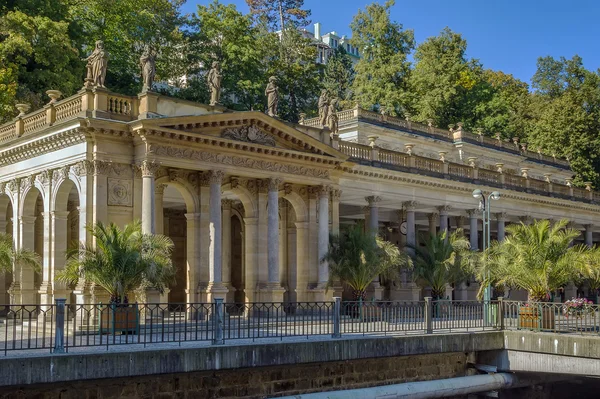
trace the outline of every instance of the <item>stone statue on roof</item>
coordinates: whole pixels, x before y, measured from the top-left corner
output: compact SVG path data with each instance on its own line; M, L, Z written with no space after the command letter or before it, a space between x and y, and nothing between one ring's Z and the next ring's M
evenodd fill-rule
M220 64L215 61L212 63L212 67L207 76L208 85L211 93L210 104L212 106L217 105L219 102L220 96L222 75L220 69Z
M142 78L143 82L142 92L151 91L152 89L156 72L156 55L153 50L151 46L147 44L141 57L140 58L140 65L142 74Z
M104 88L106 74L109 55L105 49L102 39L95 42L95 48L91 55L83 60L86 61L87 72L86 83L98 87Z
M323 89L320 96L318 100L318 108L320 124L321 126L325 126L327 122L327 116L329 105L329 101L328 97L327 90Z
M269 116L273 117L277 117L277 110L279 97L278 88L276 84L276 80L277 80L275 76L270 76L268 84L265 91L265 95L267 96L267 112Z
M329 101L329 106L327 112L327 125L333 134L337 134L339 129L338 128L338 120L337 111L338 99L334 98Z

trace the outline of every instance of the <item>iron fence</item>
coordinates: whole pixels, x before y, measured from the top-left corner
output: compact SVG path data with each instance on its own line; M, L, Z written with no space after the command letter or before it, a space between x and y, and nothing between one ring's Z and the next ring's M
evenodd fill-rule
M365 301L342 302L339 297L330 302L266 303L224 303L221 299L211 303L171 304L130 304L122 306L99 304L65 304L63 299L52 305L0 305L0 351L6 355L12 352L30 350L58 352L97 347L102 350L121 345L138 345L145 346L161 344L181 345L188 342L204 342L208 345L238 340L254 340L297 338L308 338L316 336L344 337L360 335L388 335L441 333L509 329L519 329L565 333L600 334L600 309L598 305L585 304L580 310L557 303L531 303L499 299L495 302L434 300L396 302L386 301L369 302Z

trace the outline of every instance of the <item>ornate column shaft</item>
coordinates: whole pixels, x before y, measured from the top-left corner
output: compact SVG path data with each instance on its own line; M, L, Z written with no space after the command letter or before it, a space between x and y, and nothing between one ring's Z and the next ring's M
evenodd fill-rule
M435 213L430 213L428 214L429 228L429 232L431 236L435 236L437 233L437 223L439 218L439 214L434 212Z
M36 304L36 292L34 288L35 274L33 267L23 264L19 264L16 267L18 278L14 280L19 282L20 294L18 300L20 300L19 304ZM19 223L21 242L20 248L35 250L35 226L36 216L21 216L19 219Z
M416 231L415 210L416 202L414 201L403 202L403 206L406 211L406 224L407 222L406 231L406 242L408 247L412 250L416 247Z
M589 224L585 224L587 225L584 225L585 229L585 245L591 248L593 245L593 229L592 231L593 225Z
M156 234L155 206L155 174L159 167L157 163L148 160L144 160L140 165L140 169L142 173L142 232L146 234Z
M448 214L450 207L445 205L441 206L437 207L437 208L439 212L440 222L440 232L444 231L447 232L448 230Z
M368 228L372 233L377 235L379 232L379 208L377 204L381 201L381 197L377 196L370 196L365 198L369 205L370 216L369 217L369 224Z
M185 293L186 291L186 301L189 303L195 303L200 302L200 298L198 296L198 287L200 280L200 267L201 263L200 258L200 252L201 246L200 242L201 232L201 213L186 213L186 263L187 275Z
M475 251L479 251L478 244L479 240L478 239L478 220L479 212L476 208L472 210L468 210L467 213L469 217L470 221L470 234L469 232L470 240L471 250Z
M210 241L209 252L210 256L209 263L209 283L219 286L222 282L222 237L221 190L222 180L224 175L222 171L209 171L210 191L209 214L209 231Z
M320 186L318 191L319 197L319 203L318 252L318 286L321 288L325 288L329 280L329 267L328 262L323 260L329 249L329 195L330 187L326 186Z
M281 180L273 178L268 180L268 202L267 206L268 216L267 234L268 238L268 284L271 286L280 286L279 265L279 202L278 193Z
M505 231L506 213L502 212L495 214L497 221L497 240L499 241L503 241L505 237Z

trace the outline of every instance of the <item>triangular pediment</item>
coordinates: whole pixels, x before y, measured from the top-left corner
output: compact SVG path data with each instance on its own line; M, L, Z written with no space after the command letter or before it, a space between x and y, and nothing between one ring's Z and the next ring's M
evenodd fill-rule
M347 156L327 144L323 143L316 138L321 134L315 129L314 137L304 132L297 130L294 125L255 111L247 112L233 112L205 115L149 119L143 121L143 128L148 129L171 131L175 130L205 136L218 137L222 139L248 143L250 145L258 145L333 157L344 161Z

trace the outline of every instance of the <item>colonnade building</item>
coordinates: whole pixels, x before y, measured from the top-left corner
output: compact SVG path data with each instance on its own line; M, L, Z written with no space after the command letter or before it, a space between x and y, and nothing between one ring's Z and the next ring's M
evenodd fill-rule
M355 108L339 112L339 132L335 135L313 118L294 124L256 112L233 112L222 107L199 104L146 92L132 98L99 88L85 88L72 97L50 103L31 113L22 112L14 121L0 126L0 230L12 234L16 248L33 248L42 258L42 273L21 265L0 278L0 303L50 303L63 296L76 303L107 301L102 291L83 280L70 288L53 277L65 266L65 251L78 242L90 242L85 225L97 222L114 222L120 226L141 218L144 232L165 234L174 241L173 261L177 268L177 283L163 294L148 293L148 301L203 302L222 297L228 302L259 301L319 301L343 294L341 285L328 288L329 272L327 263L320 261L328 249L329 235L360 221L399 246L420 244L433 232L464 228L474 250L481 246L481 217L472 190L501 191L501 199L492 203L492 238L502 239L506 224L537 219L569 219L574 227L582 231L581 241L591 246L598 237L600 195L588 184L585 189L572 186L569 164L518 144L463 131L460 125L448 131ZM398 283L373 282L368 296L379 299L416 300L427 294L406 271ZM476 283L467 282L448 290L448 296L458 299L475 299Z

